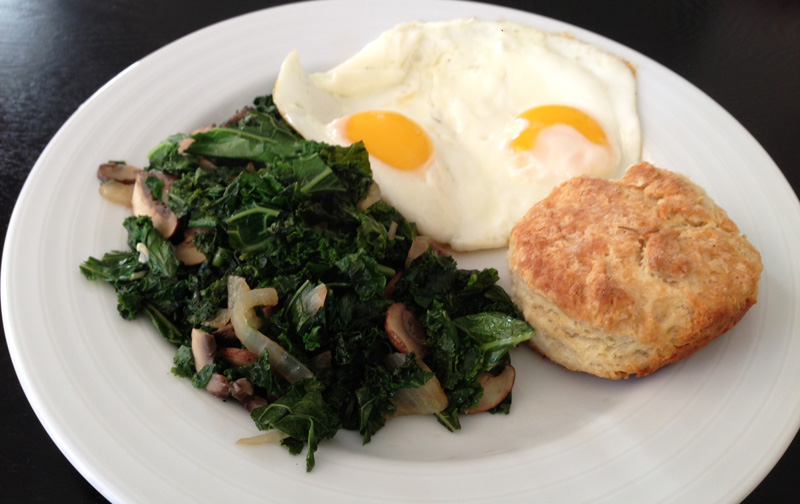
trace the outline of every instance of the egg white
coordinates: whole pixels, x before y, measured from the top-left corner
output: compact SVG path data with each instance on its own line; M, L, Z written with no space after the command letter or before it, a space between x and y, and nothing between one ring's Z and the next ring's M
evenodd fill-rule
M549 33L513 23L466 19L432 23L410 22L387 31L347 61L324 73L307 74L294 51L283 62L273 93L274 102L285 119L306 138L342 146L352 143L342 132L342 123L353 113L370 110L397 111L419 124L432 139L435 155L425 167L410 171L399 170L371 156L372 172L384 198L433 239L463 251L505 246L513 224L537 201L545 197L553 187L579 174L615 177L640 158L641 136L636 104L636 84L634 72L623 60L594 46L563 35ZM588 114L601 126L609 142L605 147L592 143L570 126L557 124L542 131L533 150L514 152L509 143L525 124L516 117L527 108L551 104L568 105Z

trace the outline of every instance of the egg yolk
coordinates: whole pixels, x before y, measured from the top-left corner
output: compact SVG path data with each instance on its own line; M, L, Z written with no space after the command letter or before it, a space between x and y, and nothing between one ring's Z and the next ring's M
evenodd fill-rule
M539 133L546 128L558 124L563 124L572 127L584 136L587 140L602 146L608 145L608 140L602 127L590 116L575 108L563 105L546 105L531 108L521 113L517 118L528 121L527 127L516 137L511 142L512 149L516 152L530 150L534 147Z
M345 127L345 134L350 141L354 142L363 141L368 153L388 165L401 170L412 170L425 166L432 155L434 150L432 140L422 127L402 114L385 111L365 111L350 116Z

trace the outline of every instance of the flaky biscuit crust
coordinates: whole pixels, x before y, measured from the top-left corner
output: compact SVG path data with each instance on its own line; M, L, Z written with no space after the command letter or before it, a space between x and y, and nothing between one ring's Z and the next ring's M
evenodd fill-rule
M681 175L642 162L629 168L622 179L615 181L586 177L575 178L554 189L550 196L533 206L511 231L508 257L512 283L512 295L537 333L530 344L551 359L571 369L609 378L644 376L669 363L685 358L735 325L756 301L762 266L759 252L740 234L738 228L704 190Z

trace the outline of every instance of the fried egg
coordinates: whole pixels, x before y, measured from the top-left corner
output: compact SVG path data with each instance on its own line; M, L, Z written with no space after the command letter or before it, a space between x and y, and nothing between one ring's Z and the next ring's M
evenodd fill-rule
M274 103L286 121L307 139L345 146L362 140L369 154L374 177L384 199L417 225L420 232L461 252L506 246L512 225L556 185L582 174L608 178L620 176L626 167L640 160L641 134L636 102L636 78L630 66L619 57L566 35L549 33L510 22L461 19L444 22L409 22L387 31L345 62L327 71L310 74L302 67L298 52L290 53L282 64L273 92Z

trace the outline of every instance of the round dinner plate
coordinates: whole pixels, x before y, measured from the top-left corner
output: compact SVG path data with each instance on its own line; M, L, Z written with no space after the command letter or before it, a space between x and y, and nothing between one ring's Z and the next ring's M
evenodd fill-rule
M699 90L647 57L605 38L570 25L520 11L469 2L418 0L388 1L344 0L292 4L231 19L182 38L136 63L99 90L63 126L43 152L25 184L10 222L2 266L2 307L10 353L22 386L43 425L74 466L109 500L121 502L368 502L731 502L743 499L774 466L800 425L800 343L797 333L800 209L797 198L770 157L735 119ZM452 434L430 417L394 419L365 447L356 433L344 431L319 447L315 471L305 473L305 456L292 456L281 445L242 447L234 441L257 433L244 408L218 400L170 374L174 352L145 319L127 323L116 314L113 288L83 279L77 266L88 257L127 246L122 221L128 212L103 200L97 193L96 166L112 158L144 167L148 151L169 135L220 121L259 95L269 94L283 57L296 48L305 67L312 71L330 68L397 23L418 19L430 21L472 16L516 21L549 31L566 32L627 58L637 69L645 161L685 174L705 188L761 252L764 266L758 303L735 328L690 358L642 379L609 381L565 370L520 347L512 355L518 372L511 415L478 415L464 419L461 431ZM459 255L461 267L497 266L506 283L503 251Z

